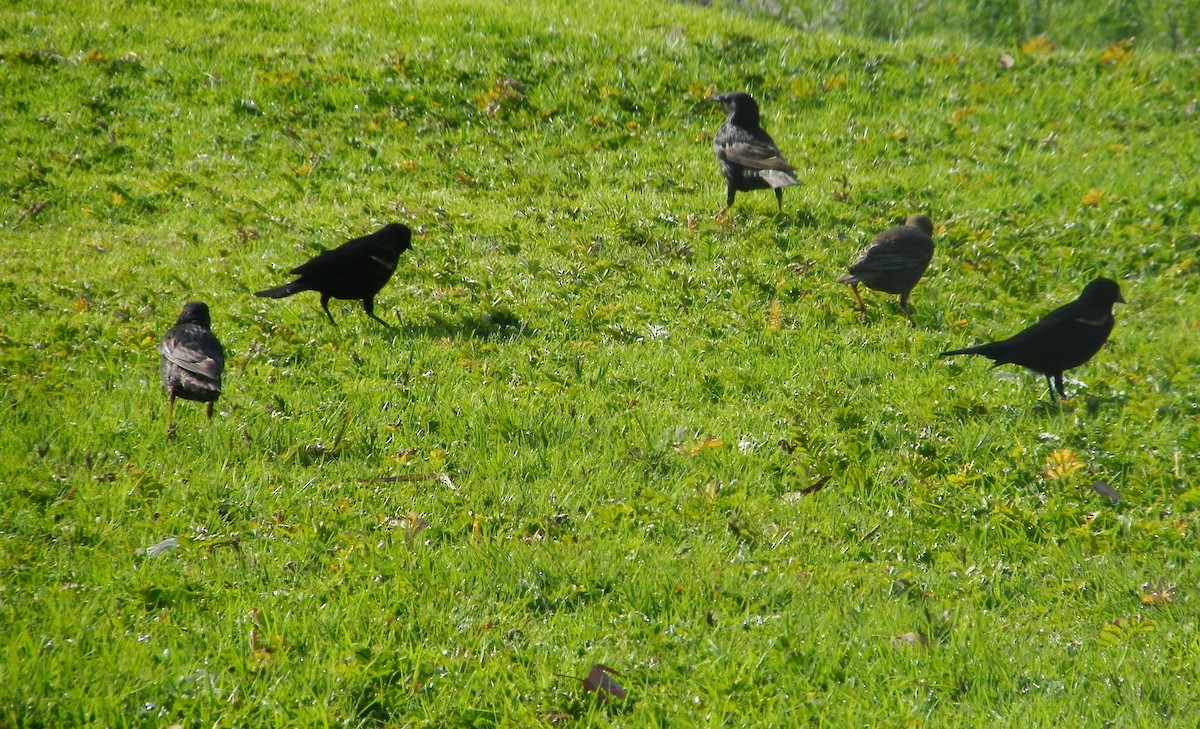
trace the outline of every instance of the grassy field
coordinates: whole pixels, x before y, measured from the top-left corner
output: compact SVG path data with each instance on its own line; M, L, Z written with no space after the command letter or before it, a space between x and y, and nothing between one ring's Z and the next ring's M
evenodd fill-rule
M1200 539L1200 176L1200 58L1126 44L1068 50L1050 34L1001 47L927 38L896 43L812 33L732 7L608 2L195 3L51 1L0 8L0 309L0 727L473 726L1194 726L1200 713ZM1013 333L1079 292L1097 274L1120 279L1125 297L1111 342L1087 365L1069 373L1070 400L1052 404L1041 377L972 359L936 360L937 352ZM276 302L251 297L312 255L395 220L414 227L414 246L375 303L391 331L340 301L331 326L311 293ZM714 90L750 90L804 185L787 190L781 215L769 193L743 193L727 219L713 219L725 196L710 144L722 114L703 99ZM230 360L216 418L181 402L177 440L169 442L155 346L187 300L206 300ZM917 327L909 328L892 297L868 293L865 317L836 279L873 234L918 211L937 223L935 262L912 296ZM630 698L602 703L576 681L598 662L613 667ZM1092 489L1099 481L1120 492L1119 503Z
M965 2L961 0L927 0L900 2L885 0L726 0L731 5L755 14L765 14L804 31L833 31L888 40L931 36L1000 44L1018 44L1043 35L1056 44L1075 50L1126 41L1145 47L1190 52L1200 49L1200 4L1176 0L990 0L986 2ZM711 0L692 0L709 5Z

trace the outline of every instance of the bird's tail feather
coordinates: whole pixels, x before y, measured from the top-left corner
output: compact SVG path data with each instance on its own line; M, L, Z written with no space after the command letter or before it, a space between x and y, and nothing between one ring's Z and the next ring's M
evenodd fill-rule
M773 189L778 189L799 184L798 180L786 172L779 170L761 170L760 175L768 184Z
M990 357L995 357L994 346L989 344L973 347L943 352L938 355L939 358L961 355L980 355Z
M254 295L258 297L271 298L277 299L287 297L307 289L300 285L300 281L294 281L279 287L257 292Z

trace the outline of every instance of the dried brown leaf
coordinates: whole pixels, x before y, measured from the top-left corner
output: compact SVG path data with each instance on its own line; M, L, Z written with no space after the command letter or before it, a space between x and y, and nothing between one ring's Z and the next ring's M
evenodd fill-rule
M1091 484L1092 489L1115 504L1123 502L1123 498L1118 491L1106 482L1102 481L1096 481Z
M591 668L587 677L582 680L582 684L585 690L596 694L597 698L602 701L616 699L620 700L626 698L627 694L625 690L612 676L620 675L617 671L602 664L595 664Z
M570 713L555 711L546 711L541 717L546 723L552 726L557 726L574 720L577 718Z
M675 451L680 454L689 457L694 457L707 450L723 447L725 445L722 440L710 435L705 436L703 440L695 441L691 443L683 443L675 445Z
M893 638L891 642L893 648L898 649L905 647L927 647L929 642L928 638L919 632L908 632Z

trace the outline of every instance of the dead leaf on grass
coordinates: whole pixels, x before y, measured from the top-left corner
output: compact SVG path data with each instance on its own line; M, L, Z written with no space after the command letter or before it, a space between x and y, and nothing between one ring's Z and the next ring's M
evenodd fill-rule
M1119 492L1109 484L1103 481L1096 481L1091 484L1092 489L1115 504L1123 502L1123 498Z
M929 642L928 638L919 632L908 632L892 638L891 644L894 649L900 649L906 647L927 647Z
M817 493L822 490L831 479L831 476L822 476L809 486L799 491L791 492L784 494L781 498L782 503L792 503L800 500L806 496Z
M584 689L595 694L600 701L608 701L612 699L624 699L627 695L625 690L612 676L620 675L617 671L602 664L594 664L586 677L581 681Z
M723 447L725 444L721 439L708 435L702 440L695 441L690 443L680 443L675 446L675 451L680 454L689 457L694 457L707 450Z

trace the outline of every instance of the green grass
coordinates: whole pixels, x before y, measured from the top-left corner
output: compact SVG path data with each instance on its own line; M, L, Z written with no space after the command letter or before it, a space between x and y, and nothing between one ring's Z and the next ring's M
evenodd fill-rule
M919 37L956 37L994 44L1018 44L1040 35L1060 46L1074 50L1126 41L1145 47L1193 52L1200 46L1200 5L1176 0L993 0L986 2L965 2L961 0L930 0L898 2L883 0L726 0L731 5L756 13L765 13L804 31L834 31L889 40Z
M0 10L0 256L0 383L0 726L526 726L569 714L571 726L831 725L836 726L1193 726L1197 715L1200 398L1198 57L1143 49L1039 52L935 38L894 43L809 33L734 9L671 4L442 2L327 5L46 2ZM1096 274L1120 278L1125 296L1112 341L1067 383L1075 397L1053 405L1039 377L973 360L936 361L938 351L1012 333L1077 293ZM330 326L311 294L273 302L251 297L308 256L396 219L415 227L414 247L375 303L391 332L339 301ZM729 222L712 220L725 195L709 143L722 118L703 98L711 90L749 89L763 104L765 123L805 183L787 192L782 216L768 193L740 195ZM181 402L178 440L167 443L155 345L186 300L208 301L231 362L215 420ZM909 329L892 298L870 294L864 320L836 278L871 235L916 211L940 224L933 268L912 296L918 327ZM600 705L575 682L595 662L616 668L633 701ZM1122 493L1115 505L1089 487L1101 479ZM150 558L145 549L172 537L182 546Z

